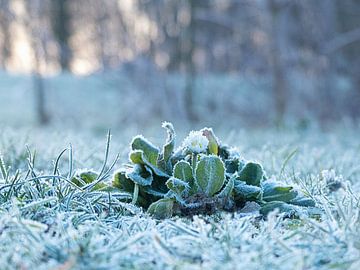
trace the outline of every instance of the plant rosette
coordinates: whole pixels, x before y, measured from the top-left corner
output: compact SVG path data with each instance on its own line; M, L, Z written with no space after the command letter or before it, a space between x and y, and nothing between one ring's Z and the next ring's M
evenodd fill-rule
M191 131L179 148L175 150L175 143L176 135L172 123L165 122L162 126L167 130L167 138L161 149L150 142L142 136L135 136L130 144L129 163L115 173L112 182L113 187L132 194L132 203L142 207L156 218L167 218L174 215L191 216L197 214L212 214L218 211L236 211L244 207L247 203L258 204L259 208L259 213L265 216L270 212L276 209L290 217L297 217L303 213L310 213L315 207L315 202L303 192L283 183L267 179L264 169L258 162L244 160L237 150L229 150L228 146L222 144L211 128L205 128L198 131Z

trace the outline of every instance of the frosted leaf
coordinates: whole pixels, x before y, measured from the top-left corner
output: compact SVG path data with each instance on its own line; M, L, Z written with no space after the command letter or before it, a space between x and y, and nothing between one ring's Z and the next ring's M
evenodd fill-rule
M203 156L197 164L196 169L196 181L201 190L208 196L212 196L221 189L224 183L225 179L225 168L223 163L220 158L214 155L208 156Z

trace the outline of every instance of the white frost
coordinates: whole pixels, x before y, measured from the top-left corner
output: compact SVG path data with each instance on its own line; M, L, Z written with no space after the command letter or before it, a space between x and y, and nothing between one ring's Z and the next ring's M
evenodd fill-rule
M208 139L204 136L203 135L201 131L191 131L188 136L184 139L183 144L183 148L190 151L194 153L201 153L206 152L206 150L208 146Z

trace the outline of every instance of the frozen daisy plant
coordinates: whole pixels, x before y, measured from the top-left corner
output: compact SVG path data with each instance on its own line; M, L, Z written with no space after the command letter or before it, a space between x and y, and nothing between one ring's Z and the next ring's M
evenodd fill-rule
M187 136L183 142L183 146L182 147L187 151L191 153L195 153L197 154L201 153L205 153L207 149L209 143L208 139L204 136L202 131L191 131L188 136Z
M238 151L231 150L218 139L211 128L207 128L197 131L191 131L179 148L175 150L175 140L176 136L172 123L164 122L163 126L167 131L167 139L161 148L154 145L142 136L135 136L130 144L129 163L120 168L114 175L112 183L112 189L124 191L132 195L131 203L142 207L157 218L166 218L175 215L191 216L197 214L212 214L218 211L235 211L246 208L266 216L270 211L277 209L289 216L295 217L302 213L306 213L308 209L315 207L315 202L303 192L281 182L273 180L267 180L263 167L257 162L244 160Z

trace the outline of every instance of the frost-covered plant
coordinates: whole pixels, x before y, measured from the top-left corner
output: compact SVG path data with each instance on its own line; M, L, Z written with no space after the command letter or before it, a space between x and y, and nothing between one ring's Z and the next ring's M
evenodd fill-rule
M143 207L158 218L164 218L176 215L212 214L219 210L232 211L243 208L248 202L254 202L261 214L266 215L274 209L278 209L290 216L297 216L303 207L315 207L315 202L311 199L292 187L277 181L267 179L263 168L259 163L243 159L236 150L231 150L218 139L211 128L207 128L197 131L191 131L183 142L181 147L175 150L175 132L171 123L164 122L163 126L167 131L167 139L161 150L142 136L135 136L130 145L131 150L129 154L130 163L126 165L114 174L113 186L117 188L133 194L132 202Z

